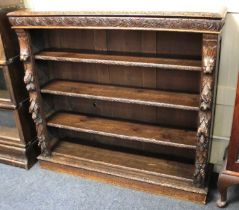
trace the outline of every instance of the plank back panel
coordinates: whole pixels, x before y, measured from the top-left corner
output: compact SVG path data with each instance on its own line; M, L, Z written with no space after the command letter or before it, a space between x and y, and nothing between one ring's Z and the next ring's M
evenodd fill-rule
M196 129L197 125L198 112L194 111L178 110L180 109L161 108L146 106L137 105L121 103L110 102L99 100L95 100L71 97L69 101L69 97L57 96L52 96L47 98L51 101L54 101L54 106L56 110L62 110L76 112L98 116L127 120L145 123L156 124L166 126L176 127L183 128L187 128L192 130Z

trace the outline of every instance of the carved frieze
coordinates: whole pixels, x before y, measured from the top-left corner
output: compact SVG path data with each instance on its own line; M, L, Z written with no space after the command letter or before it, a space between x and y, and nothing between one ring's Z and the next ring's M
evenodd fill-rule
M25 27L33 26L62 27L75 27L79 28L83 27L92 28L102 28L100 27L109 28L126 28L151 29L155 30L162 29L189 30L196 31L220 31L224 23L221 19L214 19L186 18L150 17L138 17L134 16L128 17L118 16L120 17L106 16L59 16L48 16L34 17L30 16L24 17L14 17L12 16L8 18L13 26L18 26Z

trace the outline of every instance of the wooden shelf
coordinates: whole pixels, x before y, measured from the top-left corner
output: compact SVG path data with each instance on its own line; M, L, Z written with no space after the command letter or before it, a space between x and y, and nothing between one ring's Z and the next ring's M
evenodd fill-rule
M5 100L10 99L10 96L8 91L6 90L0 90L0 99L7 99Z
M96 167L95 163L101 163L100 165L103 167L111 166L110 171L114 168L119 168L129 170L136 172L142 172L146 174L158 176L164 174L164 176L171 177L181 180L186 180L192 183L194 165L190 164L182 163L169 160L160 159L152 157L145 156L129 153L111 150L106 149L92 146L82 145L78 143L68 142L63 139L59 141L56 147L52 154L53 156L61 154L61 156L69 157L73 159L77 159L91 163ZM81 165L84 167L84 164Z
M4 126L0 126L0 139L1 139L9 140L20 141L19 132L17 128L8 127Z
M15 106L11 101L9 93L7 90L2 90L1 88L0 93L0 108L5 109L9 109L11 110L16 108L16 104Z
M122 55L102 54L92 54L82 53L63 51L43 51L35 55L35 59L38 60L61 61L86 63L101 64L113 65L134 66L143 67L162 68L167 69L184 70L197 71L201 71L201 60L178 59L174 59L154 57L129 56Z
M18 107L9 100L11 99L6 99L0 98L0 109L8 109L12 110L17 108Z
M174 108L188 110L198 110L199 99L198 95L194 94L190 94L171 92L166 91L152 90L140 88L132 88L116 86L97 84L77 82L60 80L53 80L42 88L41 91L43 93L68 96L102 100L119 102L126 103L133 103L143 105L162 107Z
M145 156L102 148L90 146L82 145L78 143L70 142L65 139L61 139L54 147L51 157L40 156L39 158L41 167L59 171L62 172L67 172L71 171L72 174L103 181L126 187L134 188L138 190L148 191L159 194L167 194L179 198L193 199L198 202L205 202L206 190L194 187L193 182L193 177L194 165L168 160Z
M144 142L177 147L189 149L196 149L196 131L189 131L178 129L163 127L158 126L154 125L143 124L103 118L99 118L95 117L65 112L57 112L50 117L47 122L47 126L53 127L72 130L82 132L111 137L115 137L120 139L136 141Z

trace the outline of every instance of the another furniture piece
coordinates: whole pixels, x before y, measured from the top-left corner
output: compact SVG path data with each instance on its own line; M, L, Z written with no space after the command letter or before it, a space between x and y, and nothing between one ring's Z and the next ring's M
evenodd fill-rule
M37 160L36 158L39 153L39 149L37 147L37 141L35 127L28 110L29 105L28 98L29 98L23 81L24 73L23 66L19 59L19 47L17 37L13 30L11 28L6 14L10 11L16 10L16 6L11 5L11 7L0 9L0 162L24 168L29 168ZM13 2L12 0L7 3Z
M219 176L218 183L218 189L220 193L220 197L218 201L217 202L218 207L225 207L227 203L227 188L233 185L238 184L239 184L239 74L238 76L238 81L236 95L235 105L234 109L233 122L232 127L231 136L227 153L227 157L225 165L225 167L222 171Z
M214 109L214 95L215 91L220 34L224 21L225 10L221 13L167 13L163 12L147 13L136 12L132 13L117 12L113 14L109 12L95 13L80 12L76 13L56 12L41 12L24 10L8 14L10 21L18 36L21 52L21 57L25 67L25 81L30 97L30 111L35 122L42 153L39 158L41 167L77 175L132 188L198 202L206 202L207 190L207 179L209 175L208 158L210 151L210 139Z

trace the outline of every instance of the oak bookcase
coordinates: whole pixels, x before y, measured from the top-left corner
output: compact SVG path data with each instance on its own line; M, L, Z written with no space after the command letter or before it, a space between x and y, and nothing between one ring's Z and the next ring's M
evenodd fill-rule
M21 52L21 57L25 67L25 81L30 97L30 111L35 122L42 153L39 157L40 165L44 168L77 175L127 187L199 202L206 202L207 188L207 178L209 174L208 158L210 151L210 140L214 111L214 100L220 37L220 32L224 23L224 14L204 13L193 14L189 13L129 14L98 14L55 12L40 12L23 10L9 14L9 19L18 36Z
M10 1L7 3L15 3L7 7L6 2L3 5L8 8L3 8L2 2L0 5L0 80L0 163L3 163L28 169L38 160L36 158L39 154L39 149L37 146L36 130L32 119L28 111L29 104L28 100L29 98L23 81L24 73L23 65L19 59L19 46L17 37L12 29L8 20L7 13L15 10L19 7L20 3L16 1Z

